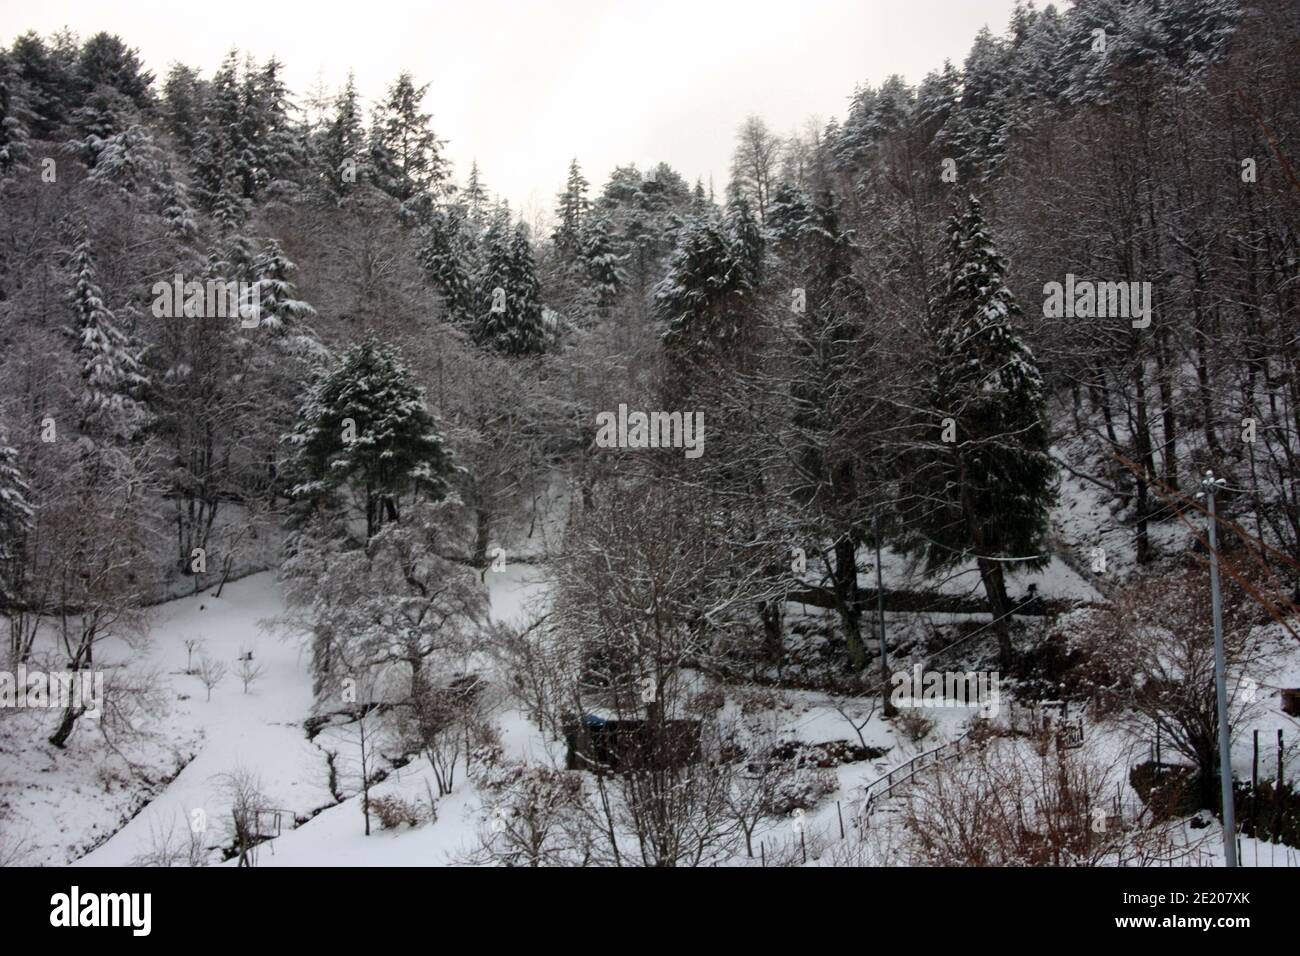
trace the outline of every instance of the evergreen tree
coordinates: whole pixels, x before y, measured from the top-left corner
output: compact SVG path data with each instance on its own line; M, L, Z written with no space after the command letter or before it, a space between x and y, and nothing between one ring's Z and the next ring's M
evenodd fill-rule
M25 168L29 155L29 136L27 124L27 113L19 90L20 80L12 59L0 48L0 179Z
M477 315L474 288L474 278L477 270L475 245L464 208L457 206L443 205L436 208L421 230L421 241L416 255L429 280L442 296L448 317L457 324L471 324Z
M196 69L178 63L173 65L164 84L162 114L166 128L175 139L182 155L189 157L195 148L202 124L205 107L206 88Z
M908 518L915 548L924 554L931 571L975 559L999 631L1003 664L1009 663L1010 644L1005 617L1012 610L1005 589L1003 559L1016 558L1016 567L1043 567L1049 558L1040 553L1054 496L1054 466L1049 455L1042 380L1032 354L1013 325L1020 311L1005 281L1005 266L986 228L978 201L973 197L949 219L946 279L937 297L928 387L926 433L909 462L905 480L915 504ZM944 436L944 418L956 433Z
M775 187L766 223L767 229L778 247L787 250L791 248L809 222L812 212L808 198L802 190L793 183L783 180Z
M365 140L362 124L361 109L353 75L350 73L346 85L335 101L334 115L322 132L316 145L318 182L327 194L340 198L350 192L357 184L366 180L370 163L364 154Z
M508 310L514 323L503 349L498 342L499 350L511 355L524 355L542 352L545 345L542 303L532 250L526 227L521 221L515 228L510 249L510 281L507 298Z
M542 352L545 342L539 290L531 248L523 223L511 232L507 210L495 216L484 237L483 265L477 281L476 304L478 319L474 332L475 341L508 356L520 356Z
M409 72L402 71L389 90L386 99L379 104L372 120L371 151L377 186L405 204L419 197L430 199L440 198L449 174L447 163L441 152L443 144L435 135L431 127L431 116L420 109L429 85L416 87Z
M480 227L489 201L486 188L482 181L476 161L472 161L469 178L462 196L468 219Z
M232 49L226 57L212 80L203 123L193 154L194 172L199 197L204 207L229 229L243 221L246 212L243 203L245 184L255 182L256 174L249 152L245 149L242 98L238 75L238 52Z
M747 265L719 223L697 220L687 226L679 244L670 256L667 274L655 289L654 294L658 316L669 326L664 335L665 346L674 351L698 352L725 348L738 342L746 330L744 298L750 287Z
M553 236L553 240L562 257L571 261L582 252L581 239L589 206L587 196L588 182L582 175L576 157L571 161L565 190L557 196L556 216L558 223Z
M766 242L763 229L753 214L749 202L744 196L734 193L728 205L724 225L728 239L743 267L746 285L757 288L763 279Z
M253 198L269 185L279 181L293 181L302 163L300 134L291 118L292 104L281 74L283 66L273 57L258 71L249 60L246 66L242 102L242 139L244 155L243 167L248 178L244 192L246 198Z
M144 68L137 50L128 48L121 38L101 31L86 41L80 52L78 71L85 92L89 93L101 87L110 87L131 101L137 110L148 110L152 105L152 90L153 74Z
M31 528L34 512L28 501L30 490L24 480L18 464L17 451L6 443L5 435L0 432L0 611L4 610L8 602L13 599L11 585L16 575L16 565L20 560L24 539Z
M78 49L74 38L66 34L56 37L53 45L49 45L32 31L15 39L10 50L18 77L27 91L32 118L28 131L35 139L51 139L55 132L66 123L82 98L77 70Z
M71 261L74 283L69 298L72 306L75 325L64 330L73 341L83 383L80 405L82 409L81 431L104 437L130 437L144 418L144 408L137 398L148 383L141 367L141 352L119 328L115 316L105 303L103 294L95 281L95 270L87 239L81 239L74 248Z
M310 304L294 297L295 288L289 278L297 267L283 253L278 242L273 239L268 241L264 250L255 257L252 266L252 273L256 276L255 287L258 302L259 326L279 335L298 331L299 324L315 315L316 311Z
M383 345L373 335L347 351L337 364L313 385L299 410L296 425L287 439L294 447L292 495L304 513L338 504L336 495L350 490L364 508L368 538L374 536L384 523L399 521L398 498L414 493L436 501L445 497L453 468L451 457L418 388L392 348Z
M595 304L598 309L608 309L617 299L625 278L622 268L622 259L617 253L611 236L607 218L602 214L587 216L584 223L582 241L582 254L589 286L595 293Z
M942 70L928 73L918 88L913 119L923 131L927 141L941 146L951 142L954 134L954 117L960 103L961 76L949 60L945 60Z

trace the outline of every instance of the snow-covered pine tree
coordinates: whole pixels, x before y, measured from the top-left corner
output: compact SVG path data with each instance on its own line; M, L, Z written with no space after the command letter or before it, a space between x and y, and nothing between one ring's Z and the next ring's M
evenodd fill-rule
M750 289L746 265L719 222L696 220L687 225L677 246L670 256L666 276L655 288L654 297L659 318L668 325L663 339L667 349L690 354L726 348L738 342L745 327L744 296Z
M592 214L584 220L582 239L582 254L588 285L594 292L596 308L607 309L616 301L625 279L622 267L622 258L618 254L611 236L608 218L602 214Z
M293 181L299 179L304 159L302 149L302 135L292 116L294 108L288 89L282 78L283 65L273 57L262 68L258 76L256 104L258 139L254 145L261 181L268 186L278 182Z
M435 208L429 219L421 228L421 236L417 257L429 280L442 296L448 318L458 324L468 325L476 315L473 278L476 272L476 251L470 223L466 220L464 208L445 204Z
M1020 310L1005 280L1005 266L986 227L978 200L972 196L949 218L947 265L934 305L931 355L923 439L918 442L904 480L910 491L905 520L912 534L911 546L923 553L931 571L975 559L995 621L1005 618L1011 608L1005 589L1004 559L1016 558L1015 568L1043 567L1048 560L1041 550L1054 493L1055 467L1050 456L1042 379L1032 354L1014 326ZM1004 664L1011 653L1004 619L999 631Z
M19 468L17 450L8 445L4 434L0 432L0 611L12 597L9 593L9 584L13 579L14 564L19 560L24 538L30 529L34 512L28 500L30 492Z
M278 242L272 238L253 261L252 268L259 308L260 327L280 336L299 331L298 325L316 314L316 310L308 303L294 297L295 289L289 278L297 268L283 253Z
M74 110L71 119L74 135L67 145L89 169L94 167L106 141L139 121L139 114L130 100L112 87L100 86L92 91L78 108Z
M976 178L985 178L997 169L1005 155L1006 143L1002 138L1010 108L1008 89L1012 58L1009 43L994 35L986 28L982 28L977 35L966 58L962 75L962 90L958 109L946 128L951 130L951 141L957 153L960 167L971 170Z
M96 144L97 155L88 179L98 185L114 185L129 193L148 195L158 188L163 177L164 156L146 127L134 124Z
M954 136L955 114L958 109L961 95L961 75L949 60L945 60L942 70L929 72L918 87L914 110L914 121L924 133L927 141L942 146L951 142Z
M23 169L29 157L29 134L22 97L19 90L20 81L14 64L4 50L0 49L0 179Z
M80 431L107 438L129 438L143 422L145 410L138 397L149 384L141 365L141 352L118 327L115 316L105 304L103 293L95 281L95 270L88 240L83 238L75 246L70 260L74 284L69 296L75 324L63 330L72 339L83 382L80 404L82 409Z
M173 136L182 155L188 158L195 147L202 124L202 119L205 109L206 85L195 68L178 63L169 70L164 86L162 108L162 114L166 129Z
M540 289L530 242L525 225L521 222L516 225L511 240L509 258L509 284L507 290L507 314L511 321L505 340L496 342L496 348L508 355L526 355L539 353L545 349L545 334Z
M32 119L27 128L32 137L41 140L51 139L66 122L83 92L78 71L79 49L74 37L67 32L57 35L49 45L32 30L14 40L9 52L18 76L25 88Z
M808 223L812 214L811 205L808 198L798 186L783 179L777 185L774 190L765 225L775 244L780 248L789 250L797 240L800 233Z
M334 114L320 134L315 144L316 170L316 181L326 194L340 199L369 177L369 162L362 122L361 109L354 76L349 72L347 83L336 99Z
M144 110L151 105L151 86L154 78L152 73L145 69L136 49L129 48L120 37L101 31L86 40L81 49L78 60L78 73L84 88L90 90L106 87L112 88L132 102L137 109Z
M194 176L199 199L206 210L218 216L229 229L244 220L243 183L255 180L255 168L250 167L250 154L245 148L241 89L238 78L238 52L231 49L214 76L205 103L206 109L192 156Z
M469 177L461 198L466 208L466 218L477 226L481 227L489 199L475 159L472 163Z
M474 278L474 300L473 307L475 319L472 335L478 344L493 347L503 346L509 339L509 289L511 277L509 214L499 209L492 217L482 236L480 266Z
M363 505L369 539L386 523L399 520L398 498L414 493L438 501L446 495L453 467L449 451L411 376L393 349L382 344L372 335L350 349L312 385L299 411L293 431L286 438L295 449L290 471L294 484L291 493L299 505L299 516L338 506L337 493L350 490Z
M578 162L575 157L570 164L565 190L557 195L556 219L558 223L553 234L553 240L558 251L564 259L571 261L580 255L582 248L581 238L590 204L587 198L588 181L582 176Z
M748 200L733 190L726 209L723 225L728 240L743 266L745 282L751 287L758 287L763 280L766 243L763 228L754 215Z
M410 203L418 197L440 199L449 175L448 165L442 154L443 141L437 138L431 127L431 116L420 109L429 85L416 86L410 73L403 71L389 88L386 98L378 104L373 117L370 146L377 186L403 203Z

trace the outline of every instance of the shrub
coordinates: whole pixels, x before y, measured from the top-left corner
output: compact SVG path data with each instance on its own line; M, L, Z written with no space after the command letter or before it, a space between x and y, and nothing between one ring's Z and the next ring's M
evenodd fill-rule
M378 820L381 828L386 830L397 829L404 824L412 828L422 825L429 818L425 808L415 801L409 801L393 794L370 798L370 810Z

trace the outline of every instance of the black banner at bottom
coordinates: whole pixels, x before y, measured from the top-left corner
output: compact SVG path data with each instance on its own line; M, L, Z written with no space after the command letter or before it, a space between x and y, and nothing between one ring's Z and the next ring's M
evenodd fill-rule
M548 870L414 868L394 869L66 869L0 870L0 912L7 948L35 936L77 934L76 942L193 943L207 935L241 941L311 943L373 942L387 933L431 932L430 943L448 933L486 932L493 943L513 937L534 946L567 936L577 926L589 940L592 933L666 933L674 924L694 940L703 932L738 942L749 937L768 947L780 936L795 940L855 925L906 934L911 943L924 946L930 933L939 945L1006 930L1041 931L1056 939L1172 933L1177 937L1281 931L1294 925L1300 883L1289 869L1128 869L1096 870L858 869Z

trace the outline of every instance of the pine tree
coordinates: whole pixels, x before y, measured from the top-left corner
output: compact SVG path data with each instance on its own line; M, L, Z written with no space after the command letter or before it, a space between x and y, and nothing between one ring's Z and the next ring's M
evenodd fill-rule
M86 93L102 87L110 87L131 101L137 110L145 110L151 106L153 74L144 68L137 50L128 48L121 38L101 31L86 41L80 52L78 72Z
M243 221L247 212L243 203L245 183L255 181L256 174L243 138L244 127L241 89L238 80L238 52L232 49L228 54L212 80L203 123L192 155L198 196L203 206L229 230Z
M477 315L473 281L477 271L477 252L464 211L456 206L443 205L436 208L428 221L421 229L421 239L417 257L429 280L442 295L448 317L457 324L470 325Z
M955 116L960 100L961 76L949 60L945 60L942 70L930 72L923 80L917 92L914 114L915 120L923 131L928 141L941 146L951 142L954 134Z
M317 311L307 302L294 298L295 289L289 278L297 267L284 256L278 242L273 239L268 241L264 250L255 257L251 269L256 278L255 283L260 327L279 335L298 331L299 324L315 315Z
M74 148L82 161L89 169L95 166L106 142L139 122L139 115L130 100L112 87L101 86L94 89L85 99L82 105L73 111L71 118L74 138L68 145Z
M15 39L10 52L17 74L27 93L32 119L28 129L33 138L44 140L52 138L57 130L65 124L82 98L77 70L78 49L70 35L58 38L52 47L33 32L29 32Z
M252 199L273 182L293 181L302 163L301 138L290 115L293 108L288 91L281 77L283 66L273 57L259 71L247 60L242 101L243 122L244 167L251 177L245 185L245 196Z
M14 64L4 50L0 48L0 179L25 168L29 155L29 134L27 124L27 113L19 89L20 81Z
M487 205L489 201L485 185L482 181L476 161L473 161L468 181L462 196L466 211L469 220L477 225L481 226Z
M88 241L83 239L74 247L71 263L75 283L69 296L76 325L63 330L73 340L83 382L81 431L104 437L130 437L144 419L144 408L136 398L149 383L141 368L141 352L118 327L116 318L105 304L103 294L95 281L95 271Z
M114 185L129 193L147 195L158 191L164 177L164 155L145 126L133 125L96 144L96 156L88 180L99 185Z
M616 301L625 279L622 267L622 259L617 253L610 232L608 220L603 214L595 214L587 217L584 223L582 242L582 253L588 284L595 294L595 304L598 309L608 309Z
M431 127L431 116L420 109L429 85L416 87L410 73L403 71L389 89L386 99L378 105L373 118L370 148L377 186L405 204L417 198L436 199L441 197L449 174L448 165L442 154L443 142L437 138Z
M581 238L590 203L587 198L588 181L582 176L578 162L575 157L571 162L565 190L557 196L556 216L558 223L553 235L553 240L562 257L571 261L581 253Z
M670 257L667 274L654 291L657 314L668 326L664 336L665 346L671 350L697 353L703 350L719 350L735 344L743 337L747 323L743 307L745 294L750 290L747 266L719 223L696 220L687 226L679 243Z
M182 155L189 157L196 145L202 124L206 90L197 70L178 62L171 67L164 85L162 114L167 129L175 139Z
M812 212L808 198L800 188L792 183L783 180L775 187L766 223L767 229L778 248L789 250L798 239L800 234L809 222Z
M453 467L449 451L410 374L393 349L381 344L373 335L347 351L338 362L312 386L299 411L296 425L287 439L294 447L292 496L299 502L300 515L338 504L337 493L350 489L364 504L368 537L373 537L384 523L399 521L398 499L405 494L418 494L437 501L445 497Z
M1000 634L1003 663L1008 663L1010 644L1004 618L1011 610L1004 583L1003 559L1016 558L1016 567L1043 567L1049 559L1040 552L1055 491L1041 378L1032 354L1013 325L1020 312L1005 280L1005 266L985 225L978 201L972 196L949 220L946 277L936 302L927 402L930 417L921 425L926 433L906 471L916 508L908 517L914 535L913 546L924 554L931 571L975 559ZM956 434L943 434L954 425Z
M334 115L320 135L316 147L318 183L327 194L340 198L350 192L357 184L366 180L369 174L369 162L365 153L365 139L362 126L361 109L353 75L350 73L345 87L336 99Z
M4 434L0 432L0 611L4 610L8 602L12 600L11 585L16 575L16 565L20 560L24 539L31 528L34 512L28 500L30 492L19 467L17 451L8 445Z
M540 298L540 285L537 278L532 250L526 227L521 221L515 228L510 247L509 286L507 292L507 311L512 319L512 326L504 347L498 342L498 349L510 355L524 355L540 353L545 347L542 304Z
M509 220L507 215L499 210L492 218L484 232L481 245L481 264L475 277L474 312L476 319L473 332L476 343L504 350L510 339L509 290L511 276Z
M977 35L965 61L962 77L962 89L958 112L950 119L951 141L958 154L961 168L972 170L976 178L985 178L997 169L1005 155L1006 143L1003 138L1010 110L1008 91L1011 58L1009 45L983 27Z
M523 223L511 232L508 210L503 209L494 217L485 234L483 244L483 263L476 281L475 306L478 318L474 331L475 342L509 356L520 356L542 352L545 341L539 290L530 244Z
M723 225L730 243L743 266L745 283L751 287L758 287L763 280L766 242L763 230L753 213L748 200L741 195L734 193L728 205Z

